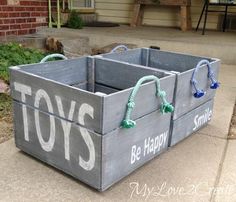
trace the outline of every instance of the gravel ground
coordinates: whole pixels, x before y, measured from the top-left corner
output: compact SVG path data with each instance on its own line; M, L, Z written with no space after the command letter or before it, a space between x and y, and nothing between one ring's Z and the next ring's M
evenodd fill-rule
M12 138L13 136L13 125L10 123L8 123L4 121L0 121L0 143L2 143Z

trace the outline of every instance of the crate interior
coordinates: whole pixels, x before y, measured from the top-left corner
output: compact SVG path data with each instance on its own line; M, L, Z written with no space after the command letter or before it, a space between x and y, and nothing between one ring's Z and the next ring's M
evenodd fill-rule
M179 73L187 71L196 67L197 63L201 60L205 59L211 62L215 61L209 58L194 56L175 53L174 53L163 51L152 49L134 49L132 50L125 51L123 52L107 54L103 55L104 58L108 58L110 59L117 60L129 63L142 65L145 66L156 68L168 71L181 72Z
M61 61L51 62L40 64L35 64L23 66L22 65L21 70L39 76L43 78L52 80L66 85L71 86L88 91L94 93L98 93L110 94L127 89L134 86L139 79L144 76L150 75L154 75L161 79L171 75L162 71L158 71L144 68L145 67L139 67L136 65L126 64L115 61L105 60L101 58L95 58L94 60L91 58L83 57L83 58Z

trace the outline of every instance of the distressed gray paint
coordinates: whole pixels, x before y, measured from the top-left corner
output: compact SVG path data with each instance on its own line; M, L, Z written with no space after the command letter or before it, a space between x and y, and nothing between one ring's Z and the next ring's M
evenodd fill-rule
M109 131L113 128L119 127L125 115L128 98L131 93L132 89L126 89L128 90L121 91L105 97L104 98L103 118L104 116L103 123L103 133L107 133ZM160 109L160 103L161 105L160 99L156 95L156 87L154 82L150 82L143 85L142 86L136 96L135 101L135 107L132 113L131 118L133 119L137 119L156 110ZM176 76L172 75L165 78L160 79L161 87L166 93L168 102L172 103L174 90L175 77Z
M134 86L139 79L144 76L151 75L157 76L157 77L161 79L162 78L170 75L170 74L152 69L147 69L141 66L138 67L134 65L130 64L121 63L116 61L108 60L97 58L95 61L96 68L95 69L95 79L96 83L97 83L109 86L114 88L123 90Z
M48 164L61 170L66 173L71 175L97 189L100 189L100 185L101 177L100 173L101 171L101 143L102 141L101 136L91 131L88 131L94 143L95 149L95 165L93 169L89 171L84 170L79 164L78 160L80 155L86 160L88 160L89 156L88 148L85 143L80 133L79 126L73 123L71 128L70 137L70 159L69 161L65 159L64 142L64 134L61 123L60 119L55 117L56 132L55 130L55 143L52 151L48 152L44 151L40 145L36 132L35 126L34 115L34 108L27 106L27 112L29 123L29 142L24 140L24 132L22 112L22 104L13 101L14 111L15 137L16 146L20 149L29 154L43 161ZM41 130L44 140L47 141L49 137L49 114L43 112L39 112Z
M102 174L102 183L103 189L107 188L142 165L156 156L157 156L167 149L168 146L169 130L171 115L169 114L162 115L159 110L154 112L137 120L136 119L137 125L134 129L119 129L108 134L103 136L102 147L102 151L103 155L102 160L103 165ZM155 154L151 153L144 155L144 142L146 138L147 142L149 137L152 138L159 137L163 132L167 132L167 139L165 143ZM140 160L138 160L131 165L131 151L133 144L141 148Z
M111 59L119 61L121 61L134 64L138 64L142 65L146 63L143 63L145 56L143 59L142 56L146 55L141 52L145 49L136 48L138 49L127 50L129 51L124 51L117 53L118 52L114 53L103 54L102 57Z
M91 79L93 76L91 72L88 76L88 81L80 83L76 83L74 87L39 76L28 72L28 66L23 66L19 69L11 68L11 92L14 99L21 102L21 93L15 90L14 86L14 82L22 83L22 84L30 86L32 89L32 96L26 96L26 104L30 106L34 106L34 98L36 93L40 88L47 92L54 107L53 113L57 116L60 116L55 98L55 95L59 96L62 100L63 108L68 115L72 100L76 102L75 114L71 120L77 123L78 109L84 102L90 105L94 108L94 119L92 120L88 117L86 117L86 127L99 133L105 134L119 127L124 117L128 99L132 91L131 87L135 85L139 78L146 75L155 75L160 77L161 88L166 91L167 99L170 103L173 101L173 96L175 79L175 75L154 69L148 69L127 64L121 64L117 62L109 61L98 58L96 58L94 63L90 61L90 65L95 64L95 81L93 89L110 95L103 96L99 96L90 91L91 89ZM135 98L136 106L133 114L133 118L136 119L152 112L160 108L160 100L155 96L156 90L154 82L150 82L145 84L141 87L136 99ZM40 103L39 109L44 112L49 112L46 103L42 100ZM67 71L63 70L65 75ZM29 72L33 72L33 68ZM90 70L94 68L89 67ZM54 71L52 67L50 70ZM37 68L36 64L34 68Z
M196 80L197 80L199 85L198 85L200 89L202 89L207 92L206 93L204 97L198 98L193 97L192 92L192 88L190 84L190 80L193 72L193 70L187 71L177 75L177 82L175 94L175 111L173 117L174 121L175 120L180 117L184 114L188 112L201 105L207 101L214 98L216 91L215 89L210 89L210 83L207 77L207 68L204 64L199 70L196 76ZM219 64L213 62L212 66L212 70L217 77L218 77L219 69Z
M78 110L80 106L84 103L91 105L94 109L94 120L87 116L85 119L86 127L98 132L102 132L102 110L103 112L102 105L102 97L96 95L75 87L70 86L57 82L40 77L36 75L25 72L21 70L12 69L10 70L11 76L11 94L14 100L21 101L21 93L15 90L14 86L14 82L22 83L22 84L30 86L32 90L32 96L26 96L26 104L30 106L34 106L35 99L35 95L38 90L41 89L45 90L48 94L52 103L53 108L55 116L59 116L59 113L56 100L55 95L59 96L61 98L64 110L66 115L68 115L71 104L72 99L76 102L75 111L73 119L68 121L73 121L77 122L78 118ZM44 112L48 112L48 108L46 103L43 98L40 104L39 109Z
M162 115L160 111L156 111L144 117L137 120L137 127L129 130L119 128L103 136L88 130L95 147L95 166L92 170L87 171L80 167L78 163L78 158L80 154L86 160L89 158L88 149L82 137L77 124L73 123L72 124L70 135L70 161L65 159L64 140L64 135L62 126L59 118L54 116L56 127L55 135L56 134L54 146L51 152L44 151L41 146L38 139L36 129L34 118L34 108L27 106L27 112L29 123L29 142L24 139L24 132L22 112L22 108L23 104L13 101L14 110L15 136L16 146L23 151L72 176L99 190L103 191L145 163L166 150L168 145L169 129L171 115L169 114ZM146 151L146 155L141 154L140 160L137 161L131 165L131 154L132 146L135 145L142 147L144 149L145 138L151 146L151 140L147 138L156 138L166 131L166 139L160 147L156 148L156 152L147 154L147 149ZM40 126L44 140L47 141L49 137L49 132L50 124L49 117L51 115L44 112L39 112L40 116Z
M197 99L193 97L192 88L190 82L191 76L195 67L199 61L204 59L209 60L212 66L212 69L217 80L219 72L220 60L216 59L209 58L169 52L151 49L143 49L136 49L125 51L120 53L116 53L104 54L103 57L106 58L123 62L146 66L146 68L150 67L152 68L161 69L170 72L175 73L177 77L176 81L175 102L174 101L175 110L173 114L173 118L174 120L178 118L209 100L213 98L215 94L215 90L209 88L210 83L207 77L207 69L206 65L202 66L197 73L196 78L198 80L200 88L206 91L206 95L204 97Z
M127 64L120 65L119 63L96 58L95 61L89 57L86 63L76 68L76 71L81 68L86 70L77 81L73 76L73 83L68 78L64 80L62 75L67 73L64 60L60 65L51 67L47 70L42 69L47 67L39 65L15 67L10 69L11 77L11 92L13 97L16 146L27 153L69 174L91 186L99 190L104 190L139 167L165 150L168 146L169 130L171 114L162 115L159 110L160 106L160 101L156 96L156 87L154 82L149 82L142 85L135 99L136 106L132 115L132 119L137 121L137 127L133 129L121 129L120 124L124 118L128 99L133 89L132 87L140 77L153 74L159 76L162 88L167 94L167 100L172 103L174 90L175 75L161 71L154 70ZM156 144L158 139L162 140L162 145L159 150L151 154L145 155L134 163L131 160L132 149L134 145L140 146L149 140L148 138L155 138ZM85 161L89 160L89 147L86 143L80 128L87 130L95 146L95 167L89 171L81 167L78 162L81 155ZM52 109L44 99L40 99L39 106L35 105L35 96L40 88L48 94ZM15 82L25 85L31 90L31 95L26 95L26 100L22 100L22 94L15 89ZM65 125L63 127L62 123L71 125L69 140L70 155L65 153ZM85 103L91 106L94 114L93 118L87 114L79 114L80 107ZM55 141L50 148L43 146L42 141L46 142L50 140L50 132L54 131L52 119L55 120ZM55 96L61 97L62 106L65 116L61 115ZM75 108L73 117L68 117L72 101L75 101ZM94 90L108 94L103 96L94 94ZM62 78L52 78L54 70L57 77L59 71ZM35 117L38 110L39 112L39 123ZM77 65L76 61L72 66L69 66L69 70ZM84 124L79 121L80 115L84 120ZM39 130L41 130L42 136L40 139ZM163 138L164 134L166 138L164 143ZM26 134L30 137L27 139ZM113 80L109 78L113 76Z
M70 60L57 62L52 64L60 64L46 70L42 70L43 66L39 66L37 71L38 65L30 66L21 66L21 69L11 68L11 87L14 104L15 137L17 147L37 158L67 173L99 190L104 190L159 154L166 150L168 145L170 129L171 114L162 115L159 110L160 108L160 101L156 96L156 87L154 82L149 82L142 85L135 99L136 106L131 116L137 123L136 128L130 129L124 129L120 128L120 124L124 117L126 109L127 102L134 85L140 77L147 75L155 75L160 77L161 88L167 92L167 101L172 102L173 98L176 78L180 74L175 75L156 68L139 66L140 64L150 66L150 61L146 59L151 57L149 49L137 49L136 52L131 52L136 64L121 63L110 59L93 58L81 59L85 61L80 63L74 62L72 66L69 66L69 70L77 71L81 68L81 74L71 80L68 78L64 79L63 74L67 74L66 65L70 63ZM55 117L56 131L56 137L54 146L52 152L45 152L39 144L34 117L34 98L38 89L44 89L48 94L52 103L53 109L53 113L49 114L47 104L42 100L39 107L40 123L43 138L47 141L49 132L49 116ZM91 105L94 110L94 120L89 116L85 115L85 127L81 127L88 130L94 144L96 157L95 166L91 171L86 171L78 166L78 156L81 155L84 159L89 160L88 150L79 130L81 125L78 125L78 109L84 103ZM188 124L187 129L183 130L181 126L188 121L193 119L194 114L204 112L203 106L211 106L212 101L203 105L204 101L195 103L191 101L182 100L182 103L189 105L187 110L191 110L193 106L202 105L195 109L188 114L183 115L173 122L172 145L183 139L190 134L190 123ZM70 161L65 159L64 142L64 133L55 98L55 95L60 96L62 100L63 108L66 116L63 120L67 123L72 123L70 135ZM166 140L159 150L154 153L144 155L144 149L145 141L158 141L166 134ZM32 90L32 96L26 96L26 102L21 104L21 94L14 90L13 82L18 82L30 86ZM24 139L24 125L22 115L22 106L27 106L27 110L29 131L29 142ZM67 119L72 100L76 101L75 113L72 119ZM133 146L142 148L135 162L132 161ZM192 69L188 71L183 71L181 80L188 78ZM182 95L180 90L176 87L176 96L189 96L189 94ZM98 91L108 94L103 96L93 94ZM199 72L199 79L203 78L204 70ZM206 99L211 99L214 95L211 91ZM56 71L55 76L59 74L58 78L53 78L53 71ZM129 57L127 53L122 53L125 58ZM137 52L142 53L141 57L137 57ZM180 86L189 85L183 82ZM209 84L203 82L203 87ZM217 63L214 69L219 68Z
M193 133L205 126L210 120L208 119L209 113L211 110L211 114L210 118L211 118L213 109L213 105L214 101L213 99L201 105L193 110L182 116L176 120L172 121L172 134L170 140L170 146L172 146L176 144L184 139ZM201 123L196 125L196 123L194 122Z
M148 66L166 70L169 71L184 72L189 70L195 68L195 67L199 61L204 59L213 62L214 60L210 58L196 56L184 54L170 52L157 50L152 49L148 49L149 51L149 64Z
M64 60L49 62L39 64L39 63L35 64L23 65L19 66L22 70L39 76L45 78L49 79L66 84L71 85L78 83L83 82L87 80L87 60L89 60L87 57L83 57L78 59Z
M98 84L95 84L95 92L99 92L109 95L107 94L111 94L119 91L119 90L112 88L102 85Z

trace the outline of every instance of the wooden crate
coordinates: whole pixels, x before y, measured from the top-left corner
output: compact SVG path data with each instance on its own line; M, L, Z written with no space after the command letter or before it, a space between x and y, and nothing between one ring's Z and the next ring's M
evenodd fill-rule
M175 144L179 141L183 139L193 133L193 131L188 133L184 132L184 128L188 126L188 122L181 122L183 120L197 108L214 98L216 90L210 88L210 82L208 78L208 69L206 64L201 65L196 73L195 78L198 82L199 89L203 89L205 91L205 95L201 98L197 98L193 96L193 87L190 82L194 71L196 66L201 60L205 60L209 61L214 78L217 80L219 71L220 63L220 59L215 59L203 57L189 55L169 52L151 49L141 48L137 49L129 50L121 52L109 53L101 56L111 61L119 61L125 63L133 64L137 66L142 66L148 69L152 70L156 69L159 71L161 70L173 73L176 75L176 79L174 100L173 104L175 108L172 117L172 122L176 122L174 121L179 119L179 120L182 124L182 133L177 134L176 129L175 126L172 131L172 136L173 142L169 141L171 146ZM172 128L174 124L172 123Z
M166 93L166 98L169 102L173 102L175 75L161 71L147 69L142 67L105 60L101 58L83 57L78 59L20 66L10 68L11 80L11 93L13 98L15 134L16 146L25 152L67 173L97 189L103 191L148 161L166 150L168 146L171 114L160 114L161 101L156 97L156 85L153 81L142 84L135 100L136 106L131 117L136 120L137 126L131 129L127 129L120 127L126 111L127 102L135 84L142 76L151 75L159 77L161 86Z
M170 6L183 6L183 5L187 6L191 6L191 1L189 0L158 0L160 1L156 0L135 0L135 3L138 4L151 5L155 5Z
M182 31L192 30L191 13L191 1L189 0L135 0L134 5L133 14L130 25L134 27L142 24L142 20L144 13L144 7L147 6L176 6L180 7L180 14L179 12L180 20L180 26Z
M213 106L214 100L212 99L192 110L186 114L175 120L173 120L171 124L172 124L171 129L172 130L169 145L172 146L183 140L187 137L193 133L194 133L203 127L207 125L207 123L211 120L213 111Z

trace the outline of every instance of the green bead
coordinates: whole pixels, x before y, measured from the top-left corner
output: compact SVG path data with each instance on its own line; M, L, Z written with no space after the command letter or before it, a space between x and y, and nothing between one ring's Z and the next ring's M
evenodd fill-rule
M174 108L171 104L167 103L165 104L163 104L161 108L161 112L164 113L172 113L174 110Z
M128 128L126 129L133 128L136 126L136 122L131 120L123 120L121 124L122 129L123 128Z

